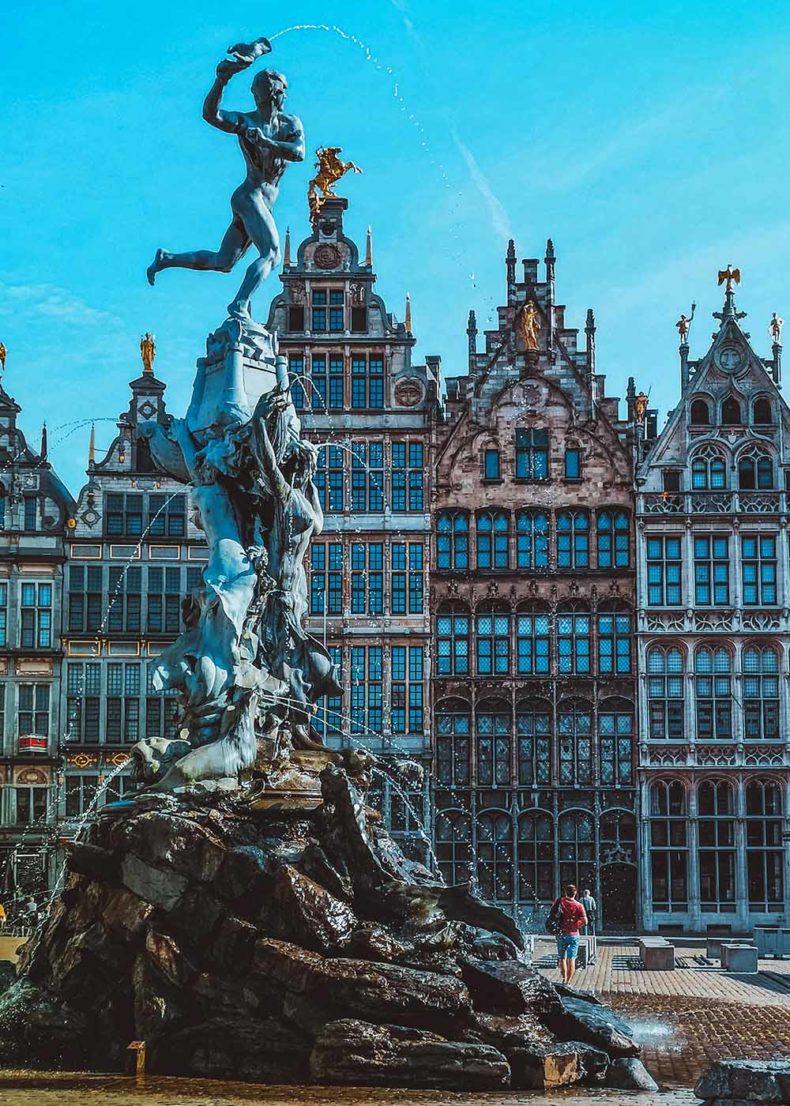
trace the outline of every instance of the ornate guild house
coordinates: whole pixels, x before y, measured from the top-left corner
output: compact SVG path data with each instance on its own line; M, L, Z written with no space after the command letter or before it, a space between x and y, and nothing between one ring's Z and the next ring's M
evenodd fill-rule
M437 428L431 608L434 612L433 693L437 854L447 879L457 883L475 876L483 893L537 929L563 882L593 889L606 929L633 928L637 884L635 742L634 567L631 429L619 419L617 399L607 397L595 360L595 323L589 311L581 347L578 330L566 324L564 307L555 299L555 255L549 240L545 260L545 279L539 280L537 260L525 260L519 279L512 241L506 259L507 299L480 352L474 314L469 315L469 376L447 380L447 419Z
M734 286L740 274L728 268L720 274L726 296L711 347L699 361L689 360L688 319L680 321L680 400L657 438L649 423L637 476L637 502L640 736L642 926L647 930L702 931L711 924L737 933L787 917L790 851L782 845L789 803L788 672L790 585L787 494L790 483L790 410L780 394L781 320L773 316L771 357L763 358L754 351L735 303Z

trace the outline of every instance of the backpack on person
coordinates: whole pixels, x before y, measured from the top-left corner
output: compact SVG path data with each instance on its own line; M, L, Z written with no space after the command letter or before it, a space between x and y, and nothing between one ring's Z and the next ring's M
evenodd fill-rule
M562 917L563 911L560 897L554 902L546 919L545 926L547 932L554 936L559 935L562 925Z

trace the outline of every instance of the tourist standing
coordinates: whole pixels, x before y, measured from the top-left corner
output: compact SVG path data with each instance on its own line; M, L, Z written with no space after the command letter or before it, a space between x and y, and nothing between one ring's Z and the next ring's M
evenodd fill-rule
M552 906L551 915L556 915L559 922L559 931L557 935L558 966L564 983L569 986L575 973L576 961L579 949L580 931L589 922L583 905L576 899L577 889L575 885L569 883L564 889L564 893Z
M583 891L580 901L587 915L588 923L584 930L584 935L596 935L597 904L590 888L588 888Z

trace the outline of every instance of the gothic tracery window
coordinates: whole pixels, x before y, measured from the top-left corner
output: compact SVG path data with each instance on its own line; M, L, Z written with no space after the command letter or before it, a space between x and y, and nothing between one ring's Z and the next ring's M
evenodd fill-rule
M436 715L436 737L437 783L442 786L468 786L470 782L470 705L462 700L447 700L438 704Z
M437 556L437 568L446 571L466 571L469 567L469 518L466 512L445 512L440 512L437 518L437 536L436 540Z
M654 646L647 652L648 732L650 740L661 739L682 741L684 737L684 665L682 652L677 646L663 647Z
M507 610L494 606L478 609L475 620L476 640L476 670L478 675L507 675L510 670L510 614Z
M549 901L553 899L554 885L553 877L554 861L553 818L548 812L540 810L524 812L519 816L517 830L518 901Z
M743 689L744 735L747 740L762 740L777 741L779 737L780 698L779 693L779 656L771 646L762 647L753 645L743 651Z
M516 705L516 721L518 774L518 783L523 786L545 785L551 782L551 704L544 699L523 700Z
M592 781L592 712L591 705L585 702L563 703L559 708L557 717L560 784L573 786L590 785Z
M731 656L728 649L703 646L698 648L694 656L696 709L696 740L731 740L733 736L732 716Z
M672 912L685 912L688 908L688 832L686 798L683 786L679 781L662 781L653 782L650 791L651 873L652 902L654 910Z
M507 569L509 565L509 547L510 529L509 516L504 512L485 512L477 516L476 523L477 553L477 569Z
M746 791L746 817L747 875L749 907L751 911L782 913L784 901L784 861L782 836L783 818L783 797L781 785L775 781L752 780L748 783Z
M436 820L436 852L440 870L446 882L450 885L467 883L471 881L473 876L472 863L472 828L471 817L463 811L446 810L438 813Z
M514 858L513 833L513 820L509 814L499 811L486 811L479 815L477 821L477 878L480 889L484 898L495 901L510 902L513 896L513 862Z
M731 785L723 781L704 781L699 785L697 798L698 810L699 860L701 905L703 910L717 912L734 912L736 896L735 879L735 840L734 795Z
M469 609L460 604L453 604L442 607L436 617L437 648L436 653L436 667L437 675L447 676L452 675L470 675L470 632L471 618Z
M517 568L527 570L547 568L549 564L549 528L548 515L541 511L519 511L516 516L516 538Z
M505 701L490 701L479 704L475 715L476 725L477 781L480 786L487 787L507 786L511 779L510 761L512 740L510 707Z
M557 534L557 563L559 568L568 568L573 569L588 568L590 563L589 551L590 543L590 532L589 515L584 511L560 511L557 516L556 528Z

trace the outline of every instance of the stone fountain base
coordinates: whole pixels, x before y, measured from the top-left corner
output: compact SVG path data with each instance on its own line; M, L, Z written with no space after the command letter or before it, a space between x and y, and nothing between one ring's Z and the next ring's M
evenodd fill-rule
M509 918L462 888L447 888L425 868L406 859L363 802L366 779L329 764L321 773L321 804L314 809L249 804L233 796L149 796L109 807L91 828L89 839L70 850L68 882L43 931L24 948L20 978L0 1001L0 1064L121 1070L129 1042L145 1040L148 1071L254 1081L399 1086L468 1090L551 1087L578 1082L602 1082L618 1068L612 1061L639 1053L627 1026L597 1002L562 993L519 958L520 935Z

